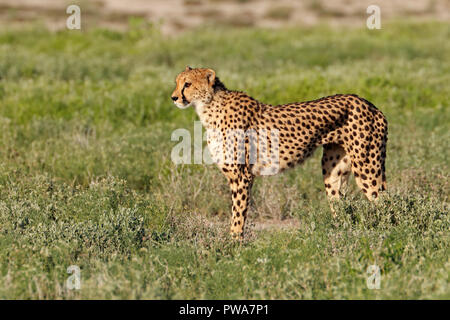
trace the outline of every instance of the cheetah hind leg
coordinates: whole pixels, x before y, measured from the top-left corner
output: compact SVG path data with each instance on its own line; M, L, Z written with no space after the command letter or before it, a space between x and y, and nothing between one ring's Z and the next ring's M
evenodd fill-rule
M346 193L348 185L348 181L351 171L351 162L350 158L346 153L343 147L336 144L327 144L323 146L322 170L326 192L329 202L331 211L334 217L336 217L336 212L333 206L334 203L342 197Z

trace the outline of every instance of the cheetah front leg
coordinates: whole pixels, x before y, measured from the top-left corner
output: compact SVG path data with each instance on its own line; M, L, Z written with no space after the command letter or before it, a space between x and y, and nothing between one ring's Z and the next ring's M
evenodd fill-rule
M234 240L235 239L243 239L244 227L247 216L250 197L250 193L253 181L253 176L247 171L249 170L244 169L236 176L232 177L228 177L229 182L232 195L232 215L231 228L230 232ZM238 167L233 170L239 171Z

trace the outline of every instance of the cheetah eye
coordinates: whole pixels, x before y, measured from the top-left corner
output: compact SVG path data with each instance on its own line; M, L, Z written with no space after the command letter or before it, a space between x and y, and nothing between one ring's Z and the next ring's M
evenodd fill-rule
M184 88L189 88L191 85L191 83L186 82L184 86L186 87Z

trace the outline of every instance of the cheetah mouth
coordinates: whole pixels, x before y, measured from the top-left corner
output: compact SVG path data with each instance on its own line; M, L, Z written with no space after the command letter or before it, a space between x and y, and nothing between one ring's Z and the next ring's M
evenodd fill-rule
M188 108L191 104L192 103L186 103L184 100L183 103L174 103L176 107L180 109L184 109Z

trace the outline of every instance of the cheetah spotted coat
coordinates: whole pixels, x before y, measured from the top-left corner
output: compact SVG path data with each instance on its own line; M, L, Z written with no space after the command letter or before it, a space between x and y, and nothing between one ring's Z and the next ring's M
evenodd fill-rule
M231 232L234 237L242 237L248 212L251 187L255 177L268 167L267 159L277 163L276 170L270 173L275 174L302 162L312 154L317 147L323 145L322 170L326 192L330 200L339 199L346 187L350 173L354 175L357 185L370 200L377 199L380 192L386 189L385 165L387 134L387 121L383 114L370 102L354 94L338 94L311 101L292 103L274 106L260 102L242 92L228 90L215 75L212 69L192 69L188 67L177 78L177 87L172 95L174 102L181 108L193 105L207 131L222 135L222 140L215 139L214 134L208 135L208 144L213 157L220 158L217 151L218 145L237 159L242 156L245 161L217 161L219 167L228 180L232 195L232 217ZM256 141L256 150L265 154L272 148L275 152L262 160L248 161L253 139L244 133L249 132L274 132L278 134L271 138L270 133ZM238 132L237 136L245 141L242 148L226 134L231 130Z

